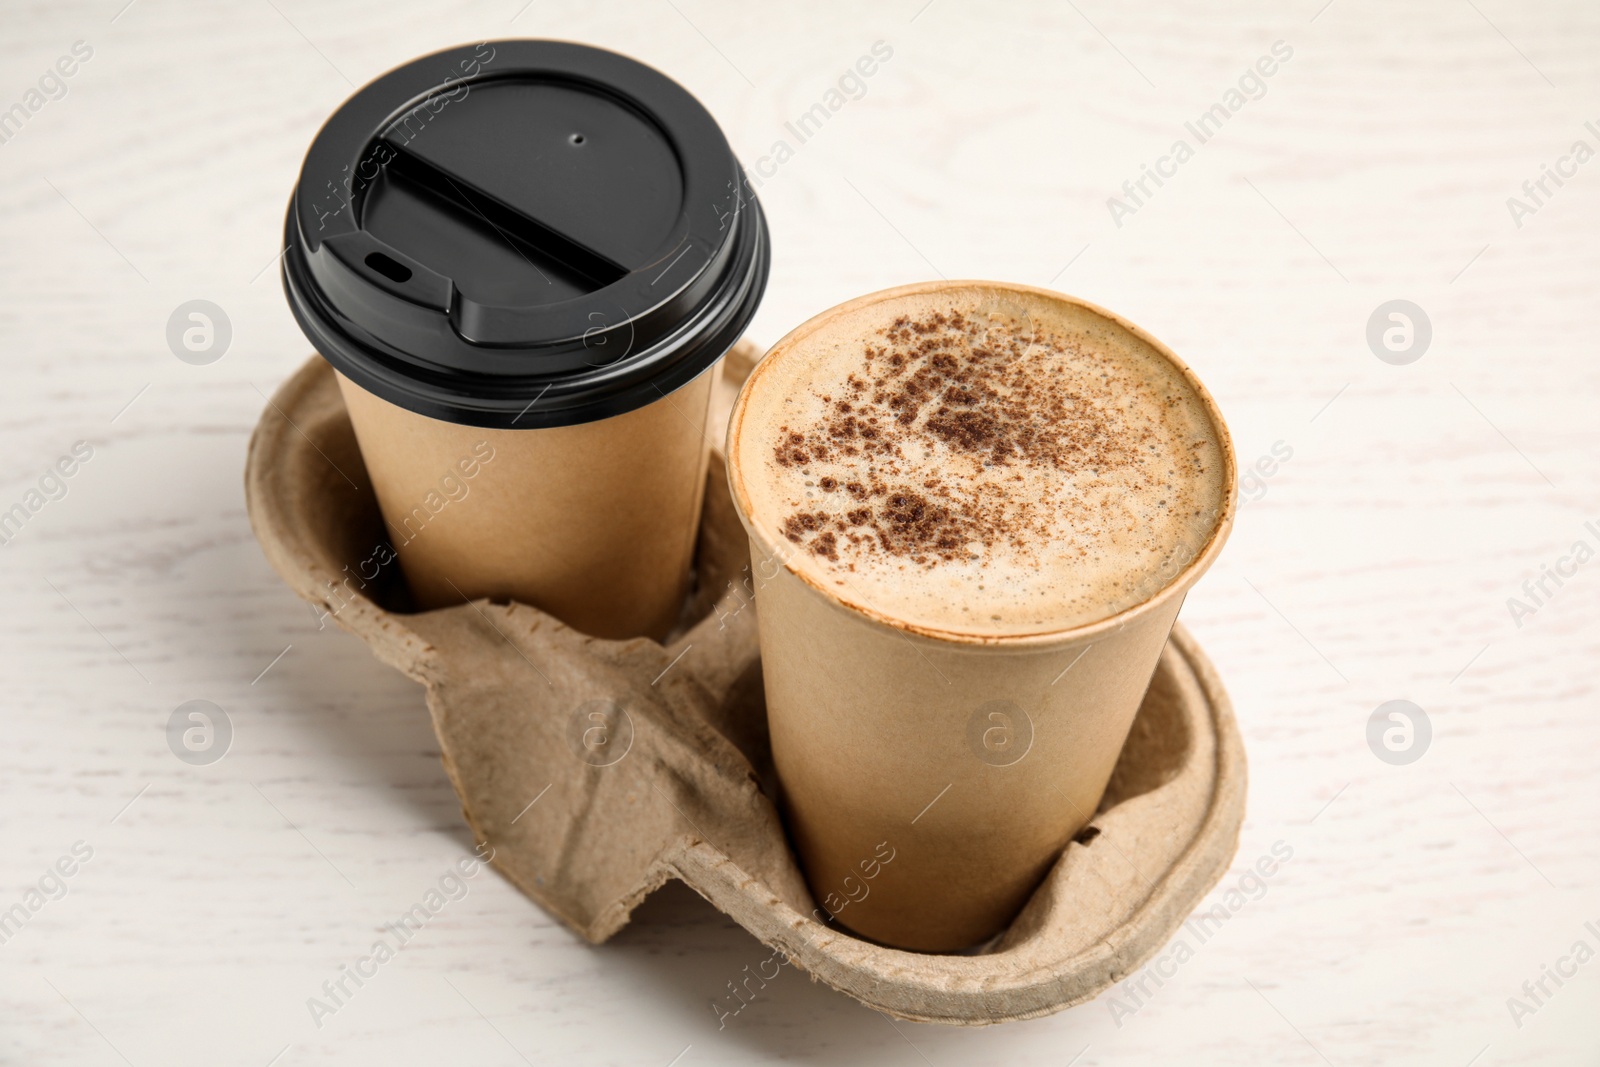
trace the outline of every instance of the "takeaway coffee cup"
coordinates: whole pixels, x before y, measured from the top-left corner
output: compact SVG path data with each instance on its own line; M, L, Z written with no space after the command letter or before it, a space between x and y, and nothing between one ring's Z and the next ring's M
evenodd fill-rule
M584 632L607 638L665 635L677 618L689 577L708 453L706 426L713 374L755 311L767 278L770 245L759 205L716 122L688 92L659 72L623 56L571 43L504 39L448 50L407 63L362 88L331 116L310 147L287 214L283 282L294 316L319 353L333 366L400 566L419 606L430 609L481 597L516 599L542 608Z
M816 902L843 926L886 944L933 952L981 944L1008 925L1065 846L1095 813L1185 594L1216 557L1233 521L1236 471L1228 430L1207 391L1169 349L1109 311L1048 291L985 281L913 285L854 300L808 321L778 343L747 379L734 408L726 440L732 495L750 537L771 745L787 824Z

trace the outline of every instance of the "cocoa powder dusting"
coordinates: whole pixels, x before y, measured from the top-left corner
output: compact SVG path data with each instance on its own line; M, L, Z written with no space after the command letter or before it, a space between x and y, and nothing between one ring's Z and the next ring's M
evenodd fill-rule
M808 426L783 426L773 449L776 463L810 474L814 465L835 464L847 482L828 474L814 483L824 497L836 496L837 511L795 511L781 523L785 538L835 562L842 542L858 553L881 552L929 567L1007 545L1024 552L1047 533L1057 517L1046 502L1025 491L1022 471L1059 471L1094 477L1134 467L1151 438L1150 428L1131 425L1113 405L1117 394L1132 384L1120 381L1121 372L1065 338L1041 336L1024 326L986 322L955 310L915 319L903 315L863 345L860 365L827 395L816 393L825 413ZM1060 374L1056 364L1067 359L1078 373Z

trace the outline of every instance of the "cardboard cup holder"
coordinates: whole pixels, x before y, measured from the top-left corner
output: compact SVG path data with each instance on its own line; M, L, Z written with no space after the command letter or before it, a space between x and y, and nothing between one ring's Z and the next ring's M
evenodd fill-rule
M622 927L643 898L670 878L680 879L810 976L898 1019L979 1025L1049 1014L1092 998L1154 955L1224 874L1235 851L1245 803L1245 757L1229 702L1215 671L1181 624L1174 629L1098 812L1062 854L1007 932L980 950L948 956L897 950L856 938L812 901L775 806L753 603L745 585L749 543L729 498L720 455L712 455L696 560L696 580L679 627L665 645L643 638L612 642L585 636L529 605L482 601L411 614L397 566L369 563L388 541L331 368L315 355L273 396L252 438L245 477L250 517L267 558L293 590L365 642L377 658L423 685L444 765L475 835L493 847L494 866L525 894L590 942L601 943ZM756 354L746 341L729 354L713 405L713 427L720 426Z

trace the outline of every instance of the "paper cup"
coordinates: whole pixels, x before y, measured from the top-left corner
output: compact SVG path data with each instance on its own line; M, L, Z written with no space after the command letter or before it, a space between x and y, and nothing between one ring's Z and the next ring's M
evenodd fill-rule
M1231 443L1220 413L1203 387L1169 349L1109 312L1058 294L1042 294L1090 311L1138 337L1178 369L1213 426L1224 460L1222 505L1202 542L1177 548L1170 572L1157 575L1142 602L1086 625L1016 637L972 637L911 624L875 610L850 589L822 583L793 564L800 549L771 533L772 524L753 514L748 480L763 454L740 447L745 415L768 381L820 326L871 303L939 290L943 283L878 293L820 315L779 342L751 375L736 404L727 436L731 489L751 542L767 710L783 811L814 898L838 923L872 940L910 949L950 952L979 944L1005 929L1072 837L1091 821L1185 595L1218 554L1233 521L1236 477ZM950 283L1032 294L1043 291L991 283Z
M759 206L715 120L687 91L657 71L615 53L564 42L504 39L440 52L405 64L360 89L331 116L308 151L287 215L283 279L290 306L307 337L334 368L401 568L419 608L436 608L484 597L522 600L602 638L664 637L676 620L689 575L708 450L706 423L715 366L742 335L766 286L770 245Z
M389 535L418 608L437 608L480 597L532 604L586 633L600 637L665 636L677 620L690 575L709 450L705 430L715 368L669 396L631 412L595 422L538 430L485 429L431 419L384 401L340 376L339 383Z

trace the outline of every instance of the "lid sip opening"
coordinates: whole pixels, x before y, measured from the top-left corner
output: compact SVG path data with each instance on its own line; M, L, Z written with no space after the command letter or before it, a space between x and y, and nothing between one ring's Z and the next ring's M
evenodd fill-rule
M397 405L445 421L489 427L533 428L576 424L618 415L658 399L706 371L742 334L764 291L771 251L760 206L714 119L686 90L650 67L608 51L559 41L501 40L446 50L403 65L362 88L331 116L310 147L287 214L283 281L292 311L320 354L357 385Z

